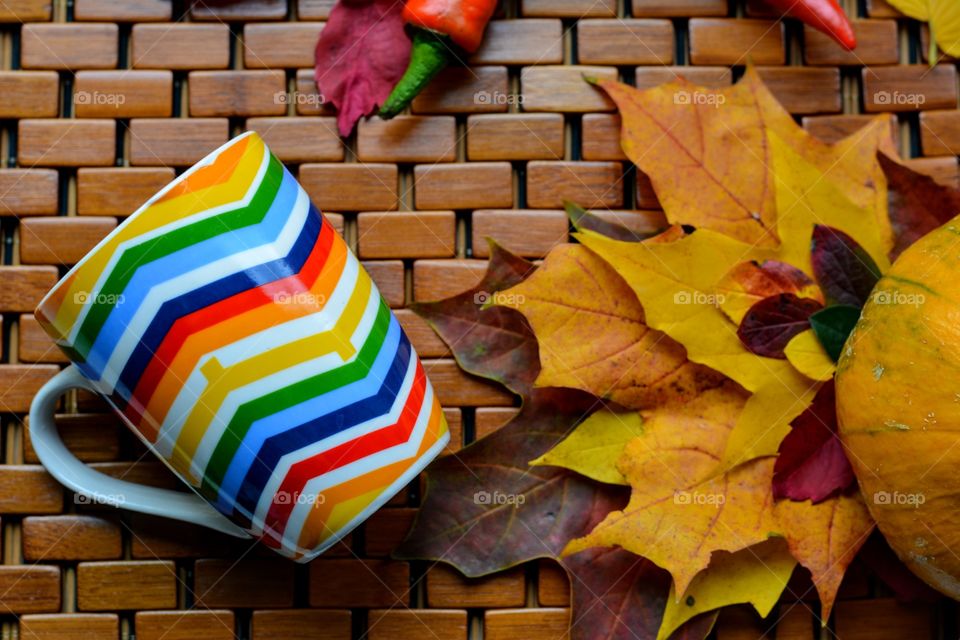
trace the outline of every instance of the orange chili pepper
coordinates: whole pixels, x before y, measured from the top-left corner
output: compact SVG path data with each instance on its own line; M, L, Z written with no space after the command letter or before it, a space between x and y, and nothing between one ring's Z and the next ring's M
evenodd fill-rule
M408 0L402 12L403 18L415 28L410 62L406 71L380 109L379 115L386 119L392 118L405 108L435 75L463 52L472 53L480 46L485 28L496 8L497 0Z

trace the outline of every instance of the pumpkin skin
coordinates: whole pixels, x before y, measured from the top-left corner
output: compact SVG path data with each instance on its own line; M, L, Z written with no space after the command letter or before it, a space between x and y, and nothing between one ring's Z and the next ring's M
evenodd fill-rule
M869 509L884 536L903 562L931 586L954 599L960 599L960 217L922 238L904 252L877 285L843 351L837 369L836 390L839 431Z

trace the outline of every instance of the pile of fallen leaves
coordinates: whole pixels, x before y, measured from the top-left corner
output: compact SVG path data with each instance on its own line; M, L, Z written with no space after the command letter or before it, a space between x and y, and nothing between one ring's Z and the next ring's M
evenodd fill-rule
M750 602L763 617L779 602L811 599L792 574L805 572L820 598L819 618L826 623L846 569L857 554L905 600L931 594L899 564L875 529L836 431L833 378L835 362L877 279L904 248L960 211L960 194L902 165L892 142L890 117L879 116L845 140L829 145L810 137L777 102L751 68L737 85L715 91L679 81L643 92L612 81L598 85L618 104L623 124L622 145L629 158L650 178L670 226L649 238L571 206L576 243L555 247L538 267L493 243L487 276L471 292L416 307L451 348L463 370L501 383L523 398L521 411L508 425L429 468L420 516L397 556L449 562L470 577L488 574L538 557L557 558L570 574L573 594L572 638L703 638L722 606Z

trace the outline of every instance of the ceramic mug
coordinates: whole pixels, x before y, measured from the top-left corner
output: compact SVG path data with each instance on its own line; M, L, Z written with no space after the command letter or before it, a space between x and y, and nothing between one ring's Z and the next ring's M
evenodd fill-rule
M365 270L297 182L255 133L246 133L219 148L164 188L108 235L45 296L34 313L41 325L73 362L38 391L30 410L30 436L41 463L64 485L87 499L199 524L239 537L256 536L284 555L305 562L327 549L408 484L444 447L450 438L441 408L412 345ZM146 446L195 491L191 494L143 486L103 475L78 461L63 444L53 421L60 394L72 388L88 389L103 397Z

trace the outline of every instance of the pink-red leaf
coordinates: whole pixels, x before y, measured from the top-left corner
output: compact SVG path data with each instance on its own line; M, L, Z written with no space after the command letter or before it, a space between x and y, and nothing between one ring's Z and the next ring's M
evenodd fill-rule
M960 190L939 184L933 178L919 173L894 161L879 151L877 157L888 181L888 211L895 238L895 243L890 256L892 260L919 238L950 220L960 212Z
M745 346L752 352L761 356L785 359L784 349L791 339L809 327L808 317L823 307L819 301L809 298L802 298L790 293L783 293L765 298L752 306L744 316L738 330L738 335Z
M842 231L823 225L815 225L812 236L811 261L815 277L825 296L827 303L863 307L881 274L877 265L865 250L852 238Z
M773 488L775 499L786 498L797 501L811 500L815 504L848 489L854 482L853 472L837 434L834 382L830 380L819 389L812 404L794 420L792 429L783 440L774 469Z
M404 3L394 0L339 0L333 9L319 39L316 50L315 81L324 101L333 103L338 110L338 126L341 136L348 136L360 118L373 112L386 98L407 67L412 43L405 32L401 13Z
M589 549L562 559L562 563L570 576L573 601L570 640L639 640L656 638L669 592L671 578L669 574L648 560L616 547ZM672 634L669 640L701 640L708 635L716 619L717 612L711 612L691 619Z

